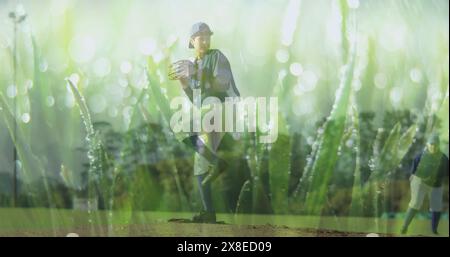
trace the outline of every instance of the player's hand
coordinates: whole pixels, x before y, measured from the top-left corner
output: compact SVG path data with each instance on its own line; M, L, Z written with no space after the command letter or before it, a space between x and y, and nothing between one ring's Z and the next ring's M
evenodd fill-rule
M174 80L187 79L191 77L194 73L194 65L191 61L187 60L181 60L172 64L169 68L169 72L168 76L170 80Z

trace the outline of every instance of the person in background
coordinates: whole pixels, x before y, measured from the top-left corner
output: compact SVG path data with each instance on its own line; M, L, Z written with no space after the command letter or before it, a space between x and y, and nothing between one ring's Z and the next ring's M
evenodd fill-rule
M408 227L415 215L421 208L425 196L428 195L429 197L431 216L431 229L434 234L438 234L438 227L442 209L443 193L443 183L448 181L449 168L448 164L449 160L447 156L440 151L440 142L438 134L433 134L428 140L424 151L414 158L412 169L412 174L410 178L411 198L402 229L400 234L406 234L408 230Z

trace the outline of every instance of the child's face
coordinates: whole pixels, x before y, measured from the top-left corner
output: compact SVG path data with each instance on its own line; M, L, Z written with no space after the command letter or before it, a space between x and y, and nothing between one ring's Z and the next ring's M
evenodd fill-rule
M211 36L208 34L200 34L191 39L191 43L198 54L203 54L207 52L209 50L210 46L210 40Z

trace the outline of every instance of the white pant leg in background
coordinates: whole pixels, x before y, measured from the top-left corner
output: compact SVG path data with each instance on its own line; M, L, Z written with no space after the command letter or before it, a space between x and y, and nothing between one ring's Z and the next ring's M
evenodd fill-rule
M432 212L441 212L442 210L442 204L443 192L443 188L442 186L440 187L432 187L430 193L429 192L430 210Z
M443 211L442 210L443 187L432 187L422 182L421 178L413 175L410 185L411 185L411 200L408 207L418 210L421 208L425 197L428 193L430 206L430 211L437 212Z

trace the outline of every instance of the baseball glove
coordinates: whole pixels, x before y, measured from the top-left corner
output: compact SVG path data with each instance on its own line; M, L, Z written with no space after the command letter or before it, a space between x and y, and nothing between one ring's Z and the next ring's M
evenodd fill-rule
M186 79L190 77L194 74L194 65L191 61L187 60L180 60L170 65L169 69L169 73L168 75L170 80L173 80Z

